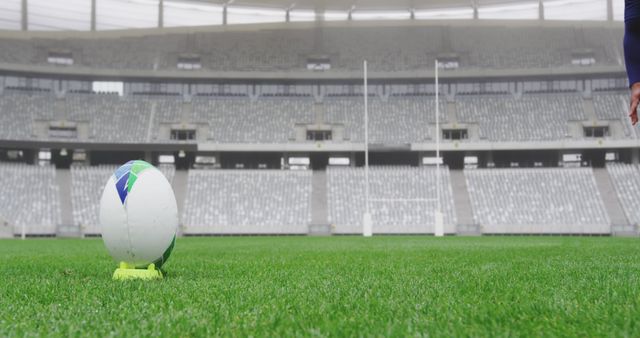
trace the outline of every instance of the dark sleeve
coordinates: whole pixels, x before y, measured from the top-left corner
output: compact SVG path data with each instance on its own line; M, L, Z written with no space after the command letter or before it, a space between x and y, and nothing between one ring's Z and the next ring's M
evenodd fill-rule
M625 0L625 25L624 48L625 60L630 86L636 83L640 82L640 0Z

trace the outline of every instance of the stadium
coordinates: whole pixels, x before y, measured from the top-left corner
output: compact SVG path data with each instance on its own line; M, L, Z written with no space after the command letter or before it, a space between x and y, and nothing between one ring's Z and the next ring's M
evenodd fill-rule
M276 0L3 0L0 9L0 263L0 336L640 336L639 224L640 220L640 134L629 120L629 83L625 69L623 0L402 0L398 1ZM173 187L179 218L176 246L162 281L112 281L114 263L101 241L100 202L104 186L118 167L131 160L143 160L157 167Z

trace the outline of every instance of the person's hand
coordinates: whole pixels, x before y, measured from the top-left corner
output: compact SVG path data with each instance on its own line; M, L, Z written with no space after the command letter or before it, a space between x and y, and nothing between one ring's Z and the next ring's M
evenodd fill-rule
M639 82L632 84L631 88L630 109L629 116L631 120L631 124L635 126L638 122L638 118L637 109L640 102L640 82Z

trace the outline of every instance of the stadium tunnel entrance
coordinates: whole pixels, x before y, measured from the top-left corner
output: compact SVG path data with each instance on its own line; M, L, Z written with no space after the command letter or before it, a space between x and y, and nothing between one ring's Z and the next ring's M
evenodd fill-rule
M73 155L74 149L51 149L51 160L55 165L57 169L69 169L73 161Z
M90 155L90 165L111 164L116 164L120 165L125 163L131 160L138 159L145 160L145 151L92 151Z
M380 151L376 152L369 152L369 165L385 165L408 166L419 166L420 162L420 155L418 152L404 151ZM355 154L355 166L365 166L365 156L364 152L359 152Z
M501 167L505 168L512 167L517 163L517 167L557 167L561 156L557 150L532 150L528 151L522 150L507 150L505 151L494 151L487 154L491 157L486 160L487 163L493 163L497 167Z
M590 149L582 151L582 161L593 167L597 168L601 168L605 167L605 160L606 150L602 149Z
M220 164L222 169L280 169L281 165L282 153L278 152L222 152L220 155Z
M323 152L320 152L316 153L312 153L310 156L310 165L312 170L325 170L328 165L329 159L329 153Z

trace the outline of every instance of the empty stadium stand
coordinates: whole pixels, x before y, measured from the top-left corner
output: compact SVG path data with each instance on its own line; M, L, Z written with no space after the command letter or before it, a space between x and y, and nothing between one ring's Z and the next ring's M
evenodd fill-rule
M628 93L614 92L616 93L608 92L603 93L596 93L593 97L594 110L598 119L604 121L614 121L619 122L623 126L624 134L623 136L627 138L638 138L635 129L631 124L628 117L629 97Z
M37 166L33 165L0 163L0 184L3 188L0 198L0 215L13 226L15 234L21 234L21 228L25 227L26 235L55 235L57 228L61 221L59 188L56 184L55 177L56 171L54 166Z
M461 63L473 68L507 69L528 68L542 68L565 67L571 63L572 52L576 50L587 50L593 53L597 64L618 64L618 58L615 52L621 53L620 44L610 43L621 33L616 30L579 27L572 29L560 29L552 27L507 28L503 27L485 27L478 29L469 29L465 27L453 27L450 33L453 51L464 51Z
M638 196L640 191L640 170L638 165L634 165L617 163L609 163L607 168L621 204L627 217L632 224L640 224L640 197Z
M333 142L364 142L364 104L361 96L326 97L320 102L305 96L235 97L197 96L188 100L174 96L152 96L134 95L121 97L116 95L71 93L58 97L49 93L5 91L0 97L0 140L38 140L59 139L68 141L79 140L86 142L125 143L160 143L175 142L169 132L174 128L192 129L198 132L195 141L218 143L270 143L277 144L306 141L298 135L298 129L319 123L332 128L339 126L343 128L342 138L334 138ZM608 139L636 139L636 131L628 122L626 107L628 100L623 93L595 93L592 100L595 117L590 117L585 111L585 100L578 93L558 93L514 95L457 95L453 103L455 108L449 112L444 98L440 104L440 124L452 123L470 127L469 139L496 142L523 142L577 140L583 139L582 125L596 121L613 124ZM369 100L369 141L375 144L403 144L435 141L435 101L433 96L371 96ZM74 126L73 136L56 134L50 130L50 126Z
M254 170L189 170L188 183L183 216L184 234L306 234L311 220L310 202L311 196L311 171Z
M74 223L79 226L83 234L93 235L101 233L99 225L99 202L105 185L118 166L71 166L72 184L72 188L71 193Z
M373 222L373 232L379 234L409 233L422 234L433 233L435 220L437 176L435 168L426 167L422 168L412 167L371 167L370 172L370 200L383 199L382 201L372 201L370 205ZM349 233L362 234L362 221L365 210L365 177L363 168L328 167L327 176L329 207L329 220L335 227L335 233ZM456 219L448 167L442 167L441 173L442 177L441 189L442 197L441 202L446 233L455 233ZM411 199L427 199L430 201L408 201Z
M116 95L98 95L76 94L69 95L66 99L69 120L77 122L88 121L90 126L90 131L88 137L90 141L99 141L113 143L122 143L145 142L150 124L150 101L139 99L132 97L120 97Z
M17 94L4 95L0 96L0 135L2 139L13 140L30 139L35 137L33 127L34 120L38 118L51 118L51 112L47 112L47 103L53 102L54 98L46 94L36 95L28 95L16 93Z
M50 50L64 51L73 56L73 67L112 69L176 70L180 55L197 55L204 70L253 72L268 71L305 71L308 55L322 55L331 59L331 71L357 71L362 69L362 60L367 59L372 70L389 72L431 69L437 56L444 54L457 56L461 68L476 69L510 69L564 67L572 67L574 51L587 51L598 65L620 65L621 44L611 42L621 40L623 28L567 26L523 26L481 25L470 27L426 26L422 25L370 27L363 26L323 27L319 40L316 30L294 26L287 29L253 30L230 30L205 32L137 35L123 37L95 34L89 39L77 35L65 39L42 37L28 39L3 37L0 41L0 62L19 64L46 64Z
M607 207L603 200L602 187L597 184L592 168L554 168L466 169L458 178L465 179L473 221L464 216L465 226L478 225L478 230L485 234L611 234L613 224L609 212L620 205L630 224L640 223L639 209L640 170L637 165L608 163L607 170L618 198ZM189 235L254 234L307 234L312 220L313 209L319 207L312 205L312 172L289 170L190 170L183 173L187 176L182 217L182 233ZM370 168L370 195L374 234L433 233L436 186L436 170L432 167L375 166ZM8 222L17 235L25 225L27 235L55 235L61 220L60 188L56 182L56 170L51 166L2 163L0 167L0 182L5 189L0 205L0 217ZM329 166L326 172L327 213L326 217L335 234L360 234L362 230L362 217L365 209L363 168ZM74 225L85 235L99 235L99 202L105 183L117 166L75 166L71 166L71 185L70 194ZM442 169L442 206L446 233L460 233L450 174L445 165ZM171 183L176 172L172 165L159 165L160 169Z
M417 142L424 142L432 139L435 122L435 99L431 96L410 96L406 97L391 97L384 99L373 97L369 100L369 138L371 143L398 144ZM336 98L328 97L324 102L326 113L325 121L329 123L339 123L345 125L345 137L355 142L362 142L364 138L364 105L362 97L344 97ZM445 104L443 99L440 103L440 123L447 123Z
M474 213L475 222L481 225L483 233L546 234L572 234L576 233L609 234L611 225L591 168L538 168L534 169L487 169L465 170L465 175Z
M479 127L479 138L491 141L530 141L561 140L570 137L568 122L586 120L581 97L576 94L532 94L516 98L511 95L504 95L492 96L488 95L476 96L461 96L456 99L458 121L464 123L477 123Z
M212 100L198 99L193 102L197 105L203 105L208 108L206 110L210 128L209 139L222 143L285 143L295 140L295 123L309 124L314 122L313 113L313 100L306 98L264 98L254 101L244 98L229 98L227 99L216 99Z
M268 24L87 32L1 32L0 37L0 161L51 162L60 167L0 163L0 186L6 187L0 199L0 223L6 220L17 234L23 224L30 235L62 235L60 229L77 227L86 235L100 235L98 215L101 191L116 165L90 166L94 163L116 163L120 155L173 164L159 167L176 189L181 219L180 233L191 235L264 234L308 234L315 225L337 234L361 234L364 205L364 87L360 81L365 58L372 78L368 88L368 136L371 159L371 207L375 234L433 234L437 181L434 167L416 167L435 159L435 139L442 139L441 157L455 172L443 165L441 186L445 228L447 234L616 234L615 225L640 222L640 185L638 165L611 164L595 172L585 168L536 168L559 165L568 154L574 166L602 167L607 160L638 162L638 134L627 118L628 90L622 63L622 25L617 22L593 22L460 20L443 23L426 20L354 22ZM435 84L431 77L438 59L440 72L440 130L436 130ZM103 80L119 87L118 94L96 89ZM472 168L532 166L536 169L477 169ZM52 53L73 62L49 63ZM313 69L314 62L330 64L330 69ZM338 159L345 167L328 165ZM178 66L192 61L192 67ZM258 170L241 168L283 168Z

